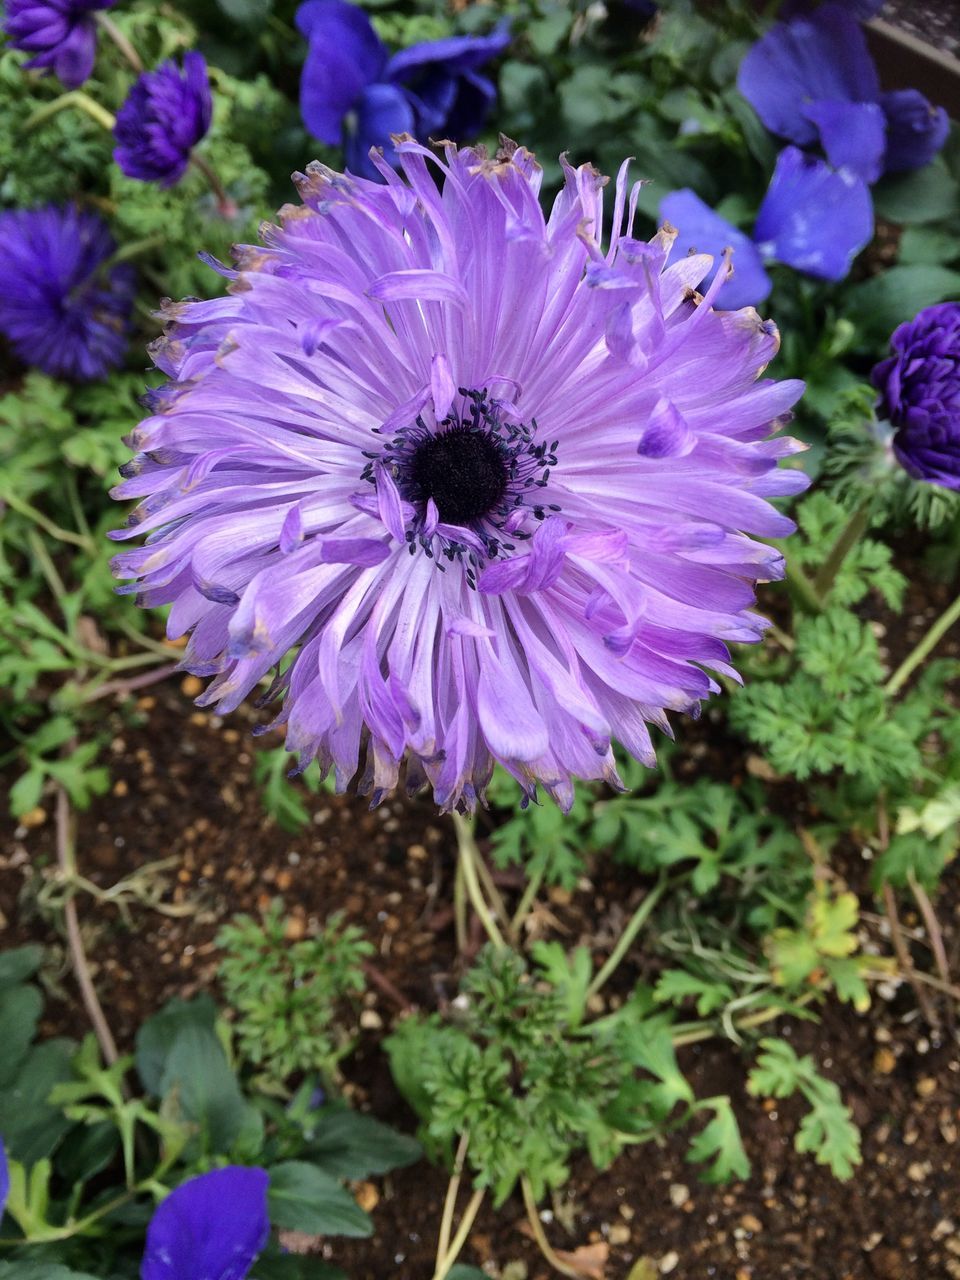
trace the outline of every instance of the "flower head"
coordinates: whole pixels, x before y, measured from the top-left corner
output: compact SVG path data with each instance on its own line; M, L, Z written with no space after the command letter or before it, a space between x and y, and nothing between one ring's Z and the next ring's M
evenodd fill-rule
M4 27L13 47L34 55L24 67L52 70L68 89L78 88L91 75L96 55L96 28L93 12L111 7L115 0L6 0Z
M124 360L135 275L129 265L105 266L116 246L106 225L97 214L76 207L50 207L0 213L0 330L23 361L50 374L84 380L99 378Z
M920 92L914 89L885 92L881 97L881 104L885 114L887 127L885 162L885 173L902 172L924 167L942 149L949 134L950 124L946 111L942 108L934 108Z
M779 346L775 327L752 311L714 312L722 270L704 299L694 289L712 265L704 254L671 261L672 234L662 230L649 244L631 235L638 189L619 171L611 223L604 232L603 178L592 166L564 167L565 185L546 218L537 199L542 174L531 153L508 143L496 157L447 144L440 159L408 137L397 142L405 182L379 157L383 185L313 165L295 177L304 205L285 208L260 245L240 248L228 298L177 305L153 358L171 378L130 440L138 451L115 495L140 499L119 539L148 533L148 544L117 556L114 569L145 604L171 603L170 635L192 631L184 667L215 678L201 700L226 712L238 705L274 667L289 749L334 771L341 790L366 760L359 786L377 799L395 786L405 760L408 787L430 782L440 806L472 808L499 760L532 796L538 784L569 806L574 777L617 779L611 741L652 764L651 723L667 731L666 709L695 712L718 685L705 669L732 674L727 643L757 641L766 625L752 610L754 582L781 574L779 553L748 536L777 537L793 527L766 499L805 487L803 473L776 465L799 445L768 437L803 386L760 377Z
M913 477L960 491L960 302L947 302L923 309L913 320L898 326L891 339L892 355L875 367L870 378L880 394L878 411L895 429L893 451L903 466Z
M368 158L371 146L390 147L391 135L408 132L424 140L433 135L468 140L480 130L495 96L494 84L479 72L485 63L502 51L510 41L505 28L484 36L461 36L416 44L391 56L363 10L345 0L306 0L297 11L297 27L310 43L301 81L301 110L305 124L313 135L334 146L344 139L349 170L376 179L377 171Z
M140 74L117 115L114 133L117 144L113 158L127 177L143 181L157 181L163 186L173 185L181 178L189 163L191 150L205 135L210 127L212 108L206 61L200 53L191 51L184 54L182 69L172 60L163 63L156 70Z
M148 1226L145 1250L140 1272L141 1280L245 1280L269 1233L266 1196L269 1179L265 1169L229 1166L192 1178L180 1185L161 1202Z

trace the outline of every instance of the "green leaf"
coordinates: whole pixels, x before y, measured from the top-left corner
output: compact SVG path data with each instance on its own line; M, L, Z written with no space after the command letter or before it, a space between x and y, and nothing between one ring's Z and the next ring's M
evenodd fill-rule
M45 1041L33 1047L23 1061L15 1079L0 1090L0 1130L9 1154L27 1166L50 1155L72 1124L58 1108L50 1106L47 1100L54 1085L71 1078L71 1061L75 1046L69 1040L58 1038Z
M90 1125L82 1125L69 1134L58 1150L56 1162L57 1175L64 1180L67 1185L76 1186L89 1180L109 1166L120 1146L120 1134L112 1122L103 1122Z
M321 1113L317 1132L306 1151L312 1161L332 1176L355 1180L378 1174L413 1163L421 1157L422 1149L415 1139L398 1132L370 1116L362 1115L345 1108L325 1108Z
M24 1261L0 1261L0 1280L98 1280L87 1272L78 1272L56 1263L22 1260Z
M875 185L872 191L876 216L892 222L903 224L920 224L936 221L956 213L959 206L957 181L951 176L942 157L937 157L933 162L921 169L905 175L885 178Z
M281 1254L267 1252L258 1259L251 1275L251 1280L348 1280L346 1273L313 1255Z
M160 1091L165 1099L171 1098L185 1117L199 1126L204 1149L219 1153L228 1153L259 1119L258 1113L245 1101L219 1041L209 1028L199 1025L184 1025L178 1032L166 1061Z
M635 1025L626 1025L622 1032L624 1049L631 1063L646 1070L656 1077L660 1083L653 1088L652 1095L663 1117L668 1116L678 1102L691 1104L694 1098L693 1091L679 1068L668 1024L661 1020L648 1019Z
M269 1168L270 1180L268 1199L271 1223L282 1229L297 1230L316 1235L340 1235L354 1237L369 1237L373 1231L372 1221L334 1177L312 1164L301 1161L288 1161Z
M849 1109L837 1098L822 1097L815 1100L810 1111L803 1117L794 1145L799 1153L813 1153L817 1163L828 1166L838 1179L847 1180L853 1175L854 1167L861 1163L860 1132L852 1121Z
M737 1122L728 1097L716 1097L699 1104L714 1109L714 1117L700 1134L691 1142L686 1158L690 1162L711 1161L710 1166L700 1175L704 1181L710 1183L725 1183L733 1178L744 1179L749 1175L750 1164L742 1144Z
M43 1005L42 997L38 989L31 985L17 985L0 991L0 1088L6 1086L15 1076L25 1056L35 1033Z
M688 997L696 997L696 1009L699 1017L706 1017L717 1009L724 1007L734 996L734 991L727 983L720 981L709 981L698 977L682 969L665 970L659 979L654 992L654 998L657 1003L680 1003Z
M18 777L10 789L9 796L9 811L14 817L19 818L37 807L42 795L45 778L45 772L40 768L32 767Z
M145 1021L136 1034L136 1066L145 1090L156 1097L162 1093L161 1084L167 1060L179 1031L186 1026L198 1026L213 1031L216 1019L216 1006L209 995L202 994L189 1001L173 998L157 1013Z
M478 1268L462 1264L456 1264L448 1273L448 1280L489 1280L487 1273Z
M953 232L925 227L908 227L902 235L899 248L898 263L905 265L928 263L939 265L949 265L960 258L960 238Z
M0 954L0 989L16 985L33 976L40 966L43 955L43 947L39 944L29 944Z
M899 265L850 288L846 295L846 304L851 314L856 315L861 332L867 336L886 337L901 323L913 318L923 307L960 295L960 272L941 265L920 263L913 265Z

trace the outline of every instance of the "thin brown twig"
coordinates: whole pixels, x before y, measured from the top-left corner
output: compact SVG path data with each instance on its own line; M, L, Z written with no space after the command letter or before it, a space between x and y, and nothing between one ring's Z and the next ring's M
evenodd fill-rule
M941 981L949 989L952 985L948 962L941 929L930 898L911 870L908 874L908 883L922 915L930 945ZM947 1008L947 1017L951 1030L955 1029L955 1015L952 1001Z
M939 1021L932 1003L923 985L919 982L899 920L894 893L890 884L886 882L883 887L883 895L887 918L890 926L892 942L903 974L911 984L925 1020L933 1027L939 1027Z
M133 677L108 681L89 693L83 700L85 704L116 693L123 694L133 692L159 682L178 672L180 668L180 663L173 663Z
M411 1003L395 985L391 980L368 961L363 961L362 966L365 974L369 981L374 985L396 1005L401 1012L410 1012L413 1007Z
M71 894L64 903L64 913L69 951L84 1006L89 1017L106 1063L112 1066L119 1058L118 1050L95 989L84 949L78 918L75 898ZM76 861L72 817L68 796L63 786L57 783L56 802L56 843L58 862L63 876L69 881L76 873Z

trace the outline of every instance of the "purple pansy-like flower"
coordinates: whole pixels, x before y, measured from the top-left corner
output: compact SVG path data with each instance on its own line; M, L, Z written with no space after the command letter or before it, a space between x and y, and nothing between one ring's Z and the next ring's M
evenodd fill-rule
M768 438L803 386L760 376L778 348L778 333L754 313L713 310L722 271L704 300L694 290L712 266L706 255L671 260L672 235L663 230L648 244L631 235L638 192L620 168L610 224L604 229L603 178L592 166L563 166L565 183L547 219L538 201L542 172L530 152L507 143L497 157L447 144L440 159L408 137L396 145L406 181L378 156L383 184L335 173L316 162L296 178L304 206L286 206L260 246L240 247L228 298L176 305L153 357L171 379L129 441L138 452L115 496L140 499L118 539L148 534L148 544L117 556L114 569L143 604L170 603L169 635L192 632L183 665L215 679L200 700L225 712L236 707L274 667L289 749L334 771L339 790L362 768L359 787L377 800L395 786L405 761L408 788L430 782L441 808L474 808L498 760L532 796L539 783L566 808L577 777L618 781L611 741L652 765L650 723L668 731L667 709L692 712L719 686L707 670L731 675L729 642L756 642L766 625L752 610L755 581L781 575L781 556L759 538L780 537L794 527L767 500L805 487L803 473L777 465L798 443Z
M21 360L53 375L85 380L98 378L123 362L134 290L135 274L129 265L106 266L116 247L105 222L96 214L73 206L0 212L0 241L5 249L0 257L0 328Z
M182 69L172 60L163 63L155 70L143 73L134 83L117 115L114 133L117 144L113 157L126 177L144 181L156 181L162 186L170 186L180 179L188 166L192 147L206 135L211 122L212 108L206 61L200 53L192 51L184 54Z
M301 79L301 114L312 135L333 146L343 141L349 170L376 179L377 171L368 158L371 146L390 148L391 135L408 132L423 140L435 135L464 141L477 134L495 97L495 86L479 70L506 47L510 38L505 28L484 36L461 36L417 44L392 56L377 35L367 14L345 0L308 0L297 10L296 23L310 44Z
M269 1177L264 1169L229 1166L189 1179L170 1193L157 1208L147 1230L146 1245L140 1273L142 1280L244 1280L268 1237L267 1192Z
M820 143L832 166L849 169L870 184L884 173L917 168L927 163L945 141L948 126L945 113L934 109L917 91L881 95L877 71L856 14L835 4L826 4L814 11L777 23L752 46L739 67L738 86L769 131L804 148Z
M875 367L870 378L880 393L878 411L895 429L893 451L903 466L913 477L960 491L960 303L948 302L924 308L914 319L897 327L890 342L894 354Z
M722 286L716 298L716 305L731 310L747 306L756 306L767 298L772 286L759 252L751 239L708 206L690 188L671 192L660 204L660 218L671 223L679 230L673 253L674 258L692 251L711 254L714 265L703 282L709 284L722 265L722 256L726 248L733 249L733 274Z
M68 89L78 88L91 75L96 55L96 24L93 15L95 11L110 8L116 0L5 0L4 28L13 47L35 55L23 65L27 68L40 68L54 72Z
M787 147L778 156L774 173L756 219L754 239L764 259L777 261L809 275L832 281L842 280L848 273L854 257L872 239L874 226L872 202L866 184L847 169L835 170L818 158L807 155L795 147Z

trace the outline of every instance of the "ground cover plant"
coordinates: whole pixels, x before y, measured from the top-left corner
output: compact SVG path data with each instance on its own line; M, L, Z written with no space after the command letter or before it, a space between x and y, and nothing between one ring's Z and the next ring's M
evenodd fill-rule
M875 1276L960 1273L954 1217L960 933L954 868L960 807L957 621L960 616L960 139L945 110L914 87L882 83L864 29L878 5L606 4L188 0L177 5L5 0L0 232L0 753L13 837L0 862L0 910L11 939L0 961L0 1280L544 1276L650 1279L659 1274ZM889 1076L903 1087L881 1105L861 1081ZM712 1230L739 1195L758 1207ZM773 1172L785 1159L795 1180L789 1203Z

